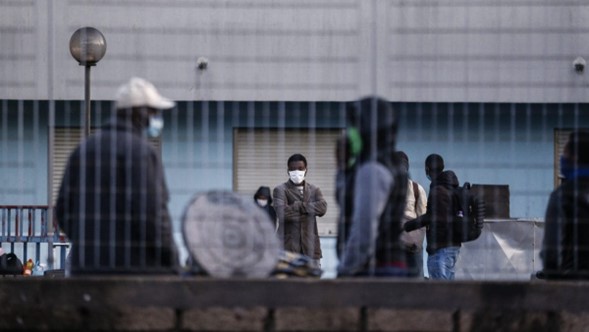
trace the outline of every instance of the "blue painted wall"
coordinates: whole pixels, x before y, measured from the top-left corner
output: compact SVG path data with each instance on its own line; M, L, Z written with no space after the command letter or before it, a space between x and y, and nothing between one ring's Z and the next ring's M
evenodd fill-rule
M48 102L37 102L9 100L2 100L0 104L0 205L34 205L47 203L47 139L48 135L47 124L47 116Z
M585 104L395 103L400 119L399 147L408 153L411 163L410 171L414 179L427 187L429 183L423 171L423 161L428 154L436 152L444 156L447 168L455 171L461 181L484 184L508 184L511 190L511 217L542 218L549 193L553 188L554 128L589 127L589 105ZM345 126L345 103L335 102L180 102L177 108L166 113L162 153L168 183L172 195L170 209L175 220L179 219L185 204L197 192L210 189L232 189L233 127L277 128L340 128ZM50 101L5 101L0 102L0 184L0 204L47 204L48 129ZM83 103L76 101L55 101L55 126L80 126ZM105 121L113 107L111 101L93 102L93 123L97 124Z
M403 149L409 154L411 165L410 172L415 180L427 187L429 183L425 176L423 160L431 153L438 153L444 157L446 168L454 170L461 182L465 181L481 184L509 184L511 217L543 218L548 196L554 185L553 169L554 165L554 128L574 128L589 127L589 109L587 104L480 104L476 103L456 104L411 103L397 105L401 112L401 127L399 141L399 149Z

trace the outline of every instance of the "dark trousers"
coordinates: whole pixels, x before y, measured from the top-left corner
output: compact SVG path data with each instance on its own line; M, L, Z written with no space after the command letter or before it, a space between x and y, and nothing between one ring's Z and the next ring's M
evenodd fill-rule
M408 269L408 277L422 278L424 277L423 268L423 250L418 250L412 251L406 250L406 261Z

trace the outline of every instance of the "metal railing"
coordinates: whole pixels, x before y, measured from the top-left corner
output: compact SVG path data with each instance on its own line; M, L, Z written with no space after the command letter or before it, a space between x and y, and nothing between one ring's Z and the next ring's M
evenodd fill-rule
M48 269L59 268L63 268L65 264L66 250L69 246L64 236L57 231L57 227L51 215L51 208L46 205L0 205L0 242L2 246L7 245L8 247L5 251L14 252L24 262L31 259L36 263L43 263ZM58 250L59 264L54 267L55 257L54 250Z

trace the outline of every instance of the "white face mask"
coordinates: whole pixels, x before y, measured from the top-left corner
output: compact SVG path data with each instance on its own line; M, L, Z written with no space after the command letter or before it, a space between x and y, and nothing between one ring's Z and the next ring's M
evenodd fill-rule
M147 130L147 135L152 138L160 137L164 124L163 118L160 113L160 115L156 115L152 116L149 117L149 122Z
M258 199L256 200L258 205L262 207L263 207L267 206L268 202L268 200L266 199Z
M291 181L296 184L301 184L304 180L306 171L294 170L296 171L289 171L289 176Z

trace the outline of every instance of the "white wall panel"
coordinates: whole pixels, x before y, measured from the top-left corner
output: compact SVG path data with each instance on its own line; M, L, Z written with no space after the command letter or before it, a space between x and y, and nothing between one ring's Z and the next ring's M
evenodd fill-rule
M340 1L195 0L103 1L14 1L5 0L0 3L0 99L82 99L84 71L69 54L69 39L76 28L93 25L104 33L108 47L106 55L92 71L92 97L96 99L112 99L118 85L133 75L143 76L151 80L168 95L177 100L349 100L368 93L380 93L392 100L407 101L588 102L589 75L577 75L570 64L578 56L589 57L589 3L582 1L417 0L413 1L356 0ZM209 68L203 72L196 72L196 59L201 56L209 58Z
M572 61L578 56L589 56L589 47L580 40L588 28L589 5L581 2L519 1L416 1L412 2L390 1L387 10L393 19L389 20L388 33L384 36L378 36L389 43L388 55L390 72L398 74L387 79L389 98L394 100L415 101L450 101L557 102L569 101L586 102L589 98L586 88L589 82L586 75L577 75L572 68Z

